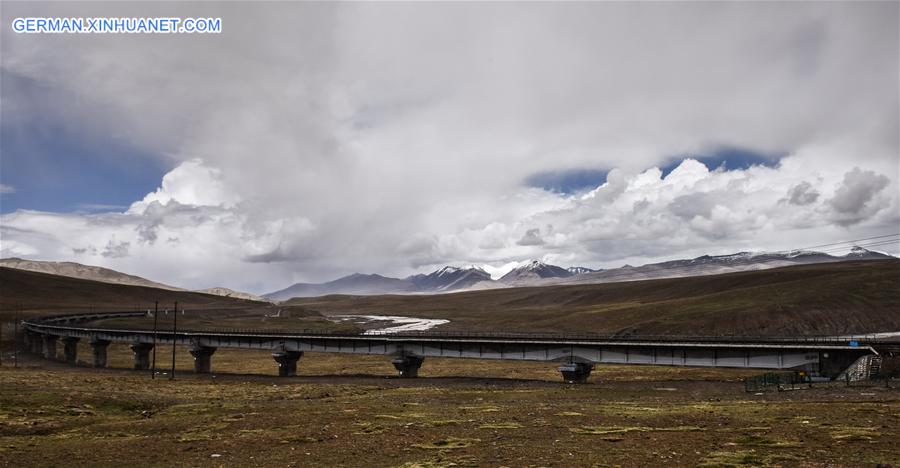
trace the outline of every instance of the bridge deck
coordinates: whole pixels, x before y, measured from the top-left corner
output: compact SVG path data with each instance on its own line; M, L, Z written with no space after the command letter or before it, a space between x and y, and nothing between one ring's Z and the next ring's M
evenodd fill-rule
M190 346L198 363L198 372L209 371L209 358L218 347L271 350L279 366L285 360L288 371L304 351L386 355L396 357L394 363L402 375L416 374L409 369L413 364L416 370L425 357L445 357L513 360L553 361L565 363L562 374L575 372L577 380L595 364L640 364L709 367L727 367L800 370L833 378L863 355L877 353L876 346L890 345L893 341L864 336L832 338L824 337L792 338L750 337L636 337L590 334L505 333L420 332L399 334L349 334L243 330L199 330L159 331L85 326L84 322L111 318L143 316L143 311L95 314L77 314L26 321L25 330L44 337L43 353L55 357L55 340L60 338L71 341L84 339L103 347L102 360L105 365L105 344L116 342L131 344L135 352L136 368L144 365L141 354L156 344Z

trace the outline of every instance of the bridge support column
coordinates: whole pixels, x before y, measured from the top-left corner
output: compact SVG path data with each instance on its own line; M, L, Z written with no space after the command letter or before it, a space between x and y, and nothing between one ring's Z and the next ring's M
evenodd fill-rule
M272 356L278 364L278 368L279 376L283 377L296 376L297 363L304 353L300 351L277 350L272 352Z
M74 365L77 361L77 346L80 338L74 337L65 337L62 339L64 346L63 350L64 352L65 361Z
M92 349L93 367L98 368L105 368L107 365L107 349L110 343L108 340L96 339L92 339L90 342Z
M56 359L57 355L57 344L58 336L49 334L43 335L43 356L47 359Z
M134 362L134 370L146 370L150 368L150 353L154 345L151 343L135 343L130 346L133 352Z
M189 351L194 358L194 363L195 373L211 373L211 356L213 355L217 348L204 346L196 344L193 344Z
M401 378L413 378L417 377L417 373L425 358L411 355L404 355L393 360L392 363L398 371Z
M30 351L34 354L41 355L43 352L43 338L41 334L35 333L30 333Z
M586 383L594 366L593 364L587 363L574 362L564 364L559 367L559 370L562 374L564 380L568 383Z

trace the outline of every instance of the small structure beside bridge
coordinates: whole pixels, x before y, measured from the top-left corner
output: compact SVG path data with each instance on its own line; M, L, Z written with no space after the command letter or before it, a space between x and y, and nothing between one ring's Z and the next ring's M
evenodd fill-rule
M888 350L893 353L900 349L900 342L872 337L806 338L639 337L590 334L522 334L425 332L353 335L348 334L271 332L241 330L207 330L161 331L106 328L86 325L87 322L113 318L143 316L144 312L119 312L64 315L24 321L26 343L31 350L51 359L57 358L57 343L62 341L64 360L74 364L77 359L77 345L80 339L90 343L94 367L107 367L107 346L113 342L129 344L133 353L135 369L150 369L150 352L156 344L187 346L194 359L194 370L198 373L211 373L213 353L220 347L270 350L281 376L295 376L298 362L305 351L384 355L392 357L392 362L401 377L416 377L425 359L431 357L542 361L557 362L564 381L572 383L585 383L596 364L618 364L769 369L801 371L823 379L834 379L866 357Z

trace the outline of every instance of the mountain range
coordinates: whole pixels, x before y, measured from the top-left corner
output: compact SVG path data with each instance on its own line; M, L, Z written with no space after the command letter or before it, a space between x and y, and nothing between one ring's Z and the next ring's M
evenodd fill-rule
M445 266L431 273L413 275L402 279L373 274L356 273L324 283L296 283L286 288L260 296L220 287L194 291L233 298L263 301L282 301L296 297L313 297L330 295L433 294L498 288L601 283L696 276L766 269L796 265L862 260L890 259L894 257L855 246L847 255L838 256L812 251L802 251L763 253L742 252L730 255L714 256L705 255L691 259L676 260L633 267L628 265L612 269L597 270L581 266L565 268L535 260L528 261L495 280L484 270L476 266L457 267ZM179 291L184 289L105 268L70 262L35 261L16 258L0 259L0 267L4 267L116 284L148 287Z
M574 284L586 284L668 278L710 275L733 272L759 270L795 265L862 260L890 259L894 257L855 246L847 255L838 256L812 251L802 251L763 253L742 252L730 255L714 256L705 255L691 259L669 261L635 267L628 265L615 269L598 270L582 267L563 268L536 260L532 260L510 271L496 281L487 272L475 266L461 267L446 266L428 274L417 274L403 279L374 275L355 274L326 283L317 284L301 283L262 296L274 301L281 301L296 297L309 297L336 294L361 295L396 294L427 294L498 288Z

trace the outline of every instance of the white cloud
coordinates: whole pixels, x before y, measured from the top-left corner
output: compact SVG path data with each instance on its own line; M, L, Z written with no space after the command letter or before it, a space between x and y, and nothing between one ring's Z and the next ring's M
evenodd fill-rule
M233 207L240 199L237 195L227 189L222 182L220 169L205 166L201 159L195 158L183 162L163 177L161 185L157 190L146 195L143 199L132 204L128 210L129 213L141 213L145 211L154 203L165 206L174 201L179 204L198 206L219 206L227 208Z
M827 201L833 209L835 218L840 225L851 225L864 220L885 207L884 199L876 200L877 196L889 185L890 181L886 176L877 174L871 171L863 171L856 167L851 171L845 174L843 180L835 192L834 197Z
M15 193L15 189L13 186L2 184L0 184L0 194L6 194Z
M813 203L818 199L820 194L814 190L809 182L804 181L791 188L788 192L788 197L783 200L796 205L807 205Z
M657 167L631 175L615 170L609 181L583 197L569 197L524 187L502 200L495 200L492 208L514 216L455 216L452 203L431 213L444 221L394 238L380 239L363 230L348 234L325 230L308 219L245 213L241 204L220 203L221 198L194 197L195 204L182 203L176 194L196 194L190 187L213 186L229 192L217 182L210 185L209 175L217 173L198 160L186 163L163 178L169 182L124 213L64 214L20 211L2 216L3 256L74 260L146 275L154 279L197 288L221 284L262 293L298 279L324 280L355 270L403 275L447 264L479 264L497 278L530 257L564 265L617 266L622 264L748 249L786 249L806 246L813 231L817 240L843 240L858 234L830 221L847 213L847 197L865 210L850 211L856 223L879 232L899 224L897 189L872 192L870 179L878 188L883 180L855 167L846 174L810 172L800 156L790 156L775 168L757 166L744 170L709 170L693 159L686 160L664 178ZM802 205L784 203L785 187L802 186L823 196ZM345 244L347 238L355 239L356 245Z

